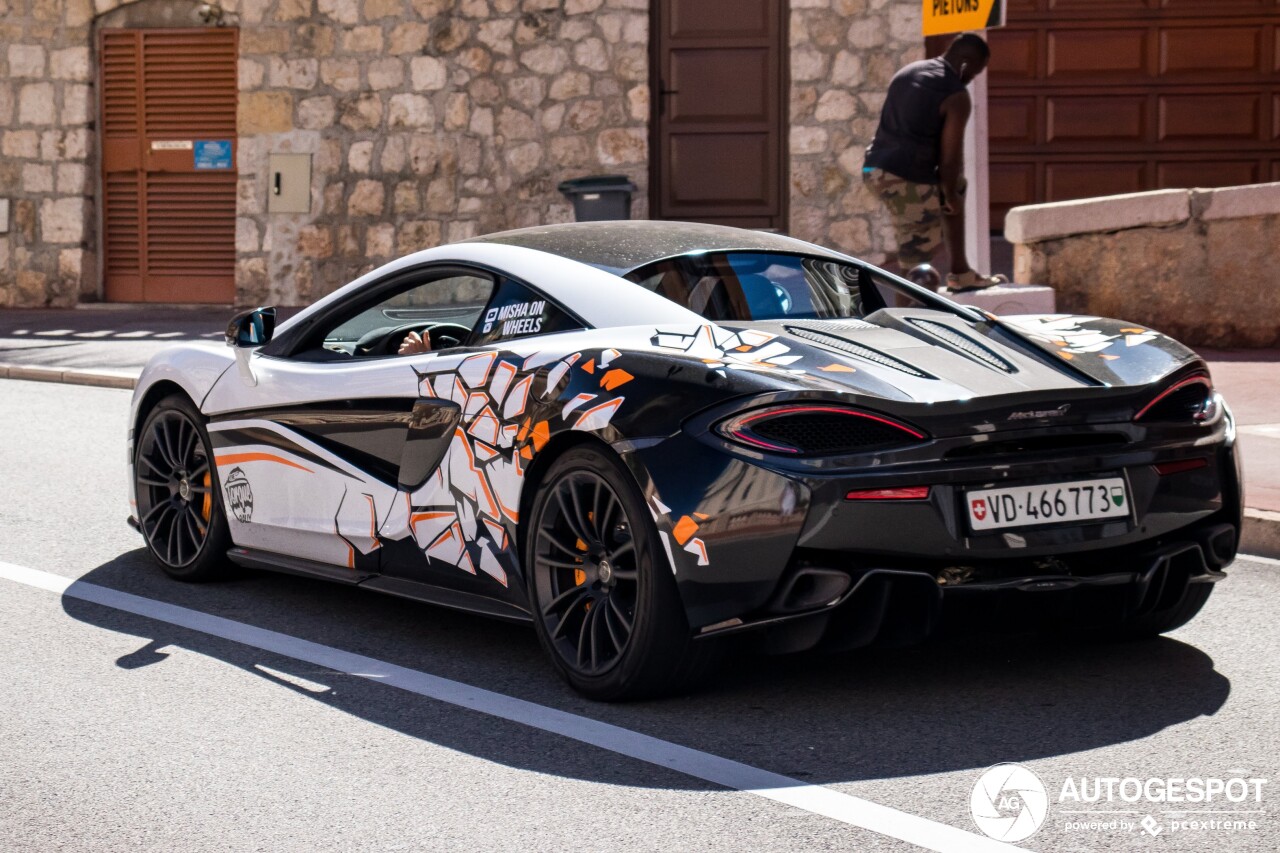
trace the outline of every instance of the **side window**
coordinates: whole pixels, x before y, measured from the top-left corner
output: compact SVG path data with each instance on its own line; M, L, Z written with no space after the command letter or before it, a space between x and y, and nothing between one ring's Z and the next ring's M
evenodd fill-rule
M430 338L431 350L440 350L465 344L494 290L494 280L481 274L435 275L418 273L406 276L402 286L384 292L380 298L318 331L307 353L315 355L332 354L360 357L377 357L395 355L406 335L412 332Z
M579 329L583 326L545 297L522 284L505 278L500 282L492 299L480 318L470 343L474 346L487 346L495 342L516 339L538 334L546 334Z
M886 275L872 267L864 267L860 281L863 291L863 301L868 310L864 313L871 314L875 308L883 307L894 308L926 308L931 307L913 295L900 285L896 284Z

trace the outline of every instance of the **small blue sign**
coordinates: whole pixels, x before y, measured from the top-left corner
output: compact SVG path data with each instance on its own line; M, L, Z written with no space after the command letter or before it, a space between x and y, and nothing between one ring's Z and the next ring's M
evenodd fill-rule
M232 140L195 140L194 145L194 169L233 169Z

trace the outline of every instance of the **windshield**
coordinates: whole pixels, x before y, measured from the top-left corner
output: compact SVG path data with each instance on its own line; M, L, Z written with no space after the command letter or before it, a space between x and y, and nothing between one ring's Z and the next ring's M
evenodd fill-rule
M767 252L728 252L686 255L662 260L633 271L625 277L711 320L834 319L859 318L887 306L923 305L866 268L830 260Z

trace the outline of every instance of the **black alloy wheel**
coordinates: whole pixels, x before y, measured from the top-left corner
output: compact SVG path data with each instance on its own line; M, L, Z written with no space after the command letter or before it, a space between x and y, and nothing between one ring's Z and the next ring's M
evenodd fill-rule
M553 486L551 502L539 519L535 549L535 574L541 619L557 653L584 675L599 675L618 663L632 637L638 589L637 553L629 519L614 489L594 471L577 470L559 478Z
M571 686L591 699L611 701L649 697L675 692L703 675L719 649L714 643L693 640L671 567L654 523L633 476L609 449L585 443L567 450L550 465L535 494L524 539L528 589L538 637L559 672Z
M152 410L135 439L134 477L138 521L149 550L169 575L186 580L203 580L221 574L225 567L225 554L229 539L216 488L217 479L210 447L198 413L186 398L175 396L165 399Z

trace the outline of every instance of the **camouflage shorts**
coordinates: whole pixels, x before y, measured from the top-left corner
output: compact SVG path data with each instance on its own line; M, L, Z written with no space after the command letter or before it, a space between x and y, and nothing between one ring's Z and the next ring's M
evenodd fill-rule
M899 265L904 272L917 265L930 262L943 240L943 225L940 188L936 185L914 183L877 168L863 168L863 181L886 207L891 215L896 234Z

